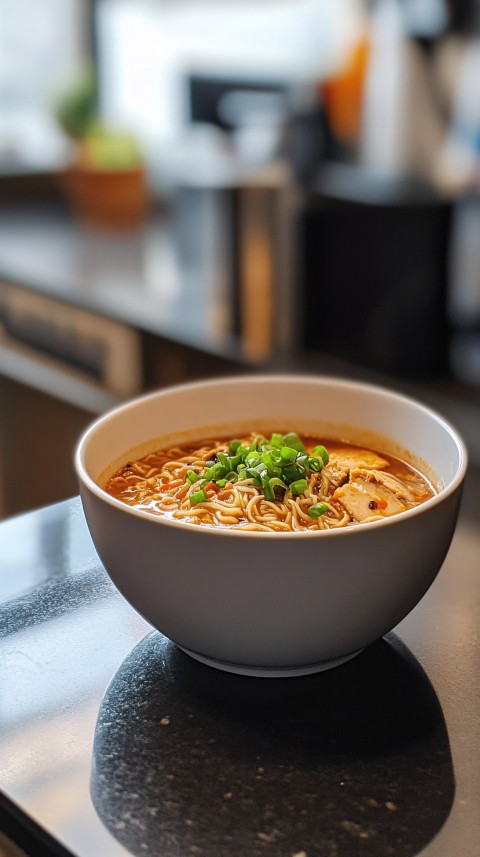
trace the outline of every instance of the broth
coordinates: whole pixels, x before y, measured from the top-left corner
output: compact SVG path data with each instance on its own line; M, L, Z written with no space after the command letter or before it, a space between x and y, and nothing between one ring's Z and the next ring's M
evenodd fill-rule
M359 525L401 513L425 501L435 494L434 488L422 474L405 461L386 453L338 439L309 436L290 432L286 434L274 433L270 436L251 434L240 439L210 438L159 449L121 467L104 487L108 494L134 508L199 525L271 532L312 531Z

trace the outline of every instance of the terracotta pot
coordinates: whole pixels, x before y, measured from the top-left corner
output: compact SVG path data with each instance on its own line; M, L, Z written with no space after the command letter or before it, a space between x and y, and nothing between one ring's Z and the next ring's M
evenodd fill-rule
M111 170L95 169L78 162L65 172L61 179L61 184L66 196L79 219L92 225L110 229L122 229L138 225L146 216L148 209L148 194L145 170L142 165L131 169Z

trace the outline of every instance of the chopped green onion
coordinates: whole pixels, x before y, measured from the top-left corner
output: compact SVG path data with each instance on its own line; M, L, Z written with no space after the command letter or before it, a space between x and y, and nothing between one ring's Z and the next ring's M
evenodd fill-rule
M198 474L193 471L187 471L186 478L187 481L191 484L192 484L202 479L202 475Z
M229 459L225 453L218 451L217 456L219 462L224 468L228 468L229 466Z
M262 444L266 443L266 439L261 435L256 435L248 448L248 452L254 452L258 454L259 449Z
M242 463L242 459L240 455L229 457L228 456L226 466L228 471L236 470L241 463Z
M329 458L329 453L323 445L318 445L312 449L312 456L320 456L323 461L324 465L328 464Z
M265 495L266 499L271 499L274 501L282 501L287 490L288 490L287 486L281 479L277 478L271 478L268 482L268 491L269 497L266 492Z
M235 452L232 453L230 460L237 459L240 461L244 461L250 449L241 444L235 448Z
M270 445L274 448L279 449L284 445L283 442L283 438L281 434L277 433L272 433L270 441Z
M297 450L286 446L283 446L280 451L282 460L291 462L296 460L298 452Z
M274 496L273 492L270 488L269 486L268 479L264 484L262 481L262 487L265 500L269 501L270 502L274 502Z
M273 450L262 453L261 459L266 466L269 471L279 466L282 462L281 453L277 450Z
M309 469L313 472L319 472L323 469L324 465L323 459L316 457L311 457L308 459L308 463Z
M289 447L296 450L301 452L305 452L305 448L302 442L298 436L296 432L290 432L283 436L283 442L284 446Z
M295 463L284 468L282 472L282 475L285 481L289 483L295 481L300 478L304 478L305 474Z
M255 443L257 447L262 443L266 442L266 438L263 435L259 434L257 435L256 435L253 441L253 443Z
M254 467L247 467L247 473L251 476L255 477L257 475L261 477L267 475L268 471L262 461Z
M205 502L207 498L205 491L202 489L190 495L190 505L197 505L198 503Z
M294 496L303 493L308 489L307 477L309 472L320 472L329 459L328 451L321 445L315 447L309 455L297 432L289 432L284 435L273 432L269 440L260 434L256 435L250 444L246 445L236 438L229 441L225 451L221 450L212 455L212 459L207 461L203 473L199 474L192 470L186 472L186 481L198 489L190 497L190 502L194 505L207 499L204 488L209 482L213 482L220 488L224 488L228 482L235 483L240 479L250 479L256 487L262 489L266 499L276 502L283 500L286 492L289 488ZM314 516L316 507L323 508L319 514L324 514L323 503L311 507Z
M309 507L308 513L312 519L316 520L323 514L328 511L328 505L324 503L317 503Z
M292 494L298 495L304 493L308 487L308 482L304 479L300 479L293 482L289 485Z
M215 481L219 478L223 478L226 473L226 468L220 463L215 464L204 472L203 476L211 481Z

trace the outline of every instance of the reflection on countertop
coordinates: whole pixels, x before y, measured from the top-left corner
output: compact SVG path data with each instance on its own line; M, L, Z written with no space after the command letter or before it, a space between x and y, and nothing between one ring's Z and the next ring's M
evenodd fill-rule
M241 357L236 340L231 336L230 297L228 293L228 282L219 265L219 247L192 237L189 253L179 253L171 211L157 211L141 227L118 233L101 231L77 223L60 203L0 208L0 276L4 282L15 284L45 296L63 301L149 332L226 356ZM216 226L203 219L206 234Z
M348 854L364 843L370 855L413 857L432 839L445 822L453 802L454 782L447 732L438 700L428 678L406 648L393 636L377 643L344 669L296 680L294 686L283 680L260 681L203 670L155 631L135 648L114 677L101 704L95 732L91 788L93 804L109 830L132 854L153 853L160 847L165 857L181 857L186 853L205 854L216 850L234 857L246 855Z

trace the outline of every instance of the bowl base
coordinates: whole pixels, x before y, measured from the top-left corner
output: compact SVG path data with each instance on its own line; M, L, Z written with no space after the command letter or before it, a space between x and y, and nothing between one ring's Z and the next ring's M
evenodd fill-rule
M204 656L190 650L181 646L178 646L182 651L194 659L206 665L220 670L245 676L267 678L300 677L328 670L341 665L352 659L362 652L363 648L339 657L320 662L316 664L310 664L302 666L290 667L258 667L227 662Z

